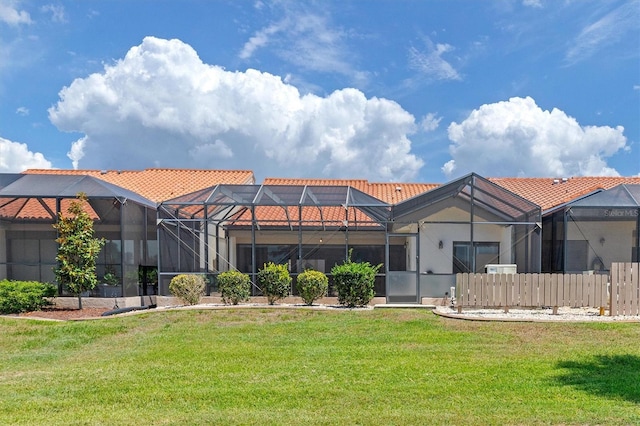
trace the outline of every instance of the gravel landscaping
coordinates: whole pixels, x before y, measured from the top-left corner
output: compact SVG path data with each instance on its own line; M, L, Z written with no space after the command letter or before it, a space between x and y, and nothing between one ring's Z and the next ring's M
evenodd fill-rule
M521 321L528 322L536 322L543 321L548 322L557 321L580 322L640 322L640 316L610 316L607 310L603 316L599 316L599 309L595 308L581 308L559 307L555 315L552 308L524 309L510 308L508 313L505 313L504 309L485 309L469 308L463 309L462 313L457 313L457 308L453 308L445 306L435 308L434 313L445 317L469 320Z

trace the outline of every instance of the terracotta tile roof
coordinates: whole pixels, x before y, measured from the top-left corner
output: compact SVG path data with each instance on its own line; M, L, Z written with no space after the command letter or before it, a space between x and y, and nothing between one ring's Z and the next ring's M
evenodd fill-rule
M347 219L351 227L370 227L377 226L375 221L362 212L354 208L349 209L348 220L344 208L331 206L317 207L301 207L301 218L297 206L291 206L286 209L287 214L282 207L272 206L257 206L255 209L255 217L259 226L270 227L297 227L301 219L303 227L340 227L344 226L343 220ZM251 226L251 212L247 210L243 210L232 218L234 226Z
M306 179L284 178L265 178L263 185L298 185L321 186L349 186L363 192L389 204L393 204L415 196L438 186L438 184L412 183L371 183L366 180L358 179ZM304 226L318 226L339 227L343 226L343 220L347 219L345 211L342 207L325 206L320 209L313 207L302 207L302 220ZM256 220L263 226L288 226L287 216L282 208L260 206L255 209ZM366 227L375 226L375 222L360 210L351 208L348 219L351 226L362 226ZM288 216L292 223L296 224L299 219L298 206L288 208ZM236 225L250 225L250 212L243 212L237 219Z
M55 221L56 203L55 199L49 198L40 200L35 198L21 199L12 199L2 198L0 201L0 217L5 218L27 220L38 220ZM92 219L97 220L99 216L88 203L84 203L84 209ZM66 217L70 203L74 200L68 199L62 199L60 207L62 212Z
M133 191L155 202L163 201L222 183L227 184L254 184L255 180L252 170L206 170L184 169L152 169L119 171L30 169L23 173L41 174L89 175ZM489 178L489 180L518 195L541 206L543 211L571 201L600 189L608 189L621 184L640 184L640 177L573 177L568 179L540 178ZM269 185L325 185L350 186L390 204L395 204L438 187L441 184L425 183L373 183L363 179L318 179L266 178L263 183ZM33 218L49 216L41 205L31 203L28 210L20 213ZM284 215L282 209L277 208L271 212L260 212L263 220L269 218L277 220ZM341 213L327 209L325 221L342 220ZM302 212L306 220L313 221L316 213L306 210ZM290 217L295 218L298 210L290 212Z
M95 170L64 170L42 169L30 169L22 172L28 174L53 174L76 175L87 175L92 176L135 192L152 201L159 202L196 191L200 189L214 186L218 184L251 184L255 183L253 172L248 170L211 170L150 168L142 170L105 171Z
M571 201L600 189L608 189L621 184L640 184L640 177L573 177L568 179L556 178L489 178L489 180L518 195L540 206L544 211Z
M284 178L265 178L263 184L268 185L312 185L325 186L329 185L344 186L350 186L376 198L389 204L394 204L410 198L440 186L440 184L418 183L372 183L362 179L306 179Z

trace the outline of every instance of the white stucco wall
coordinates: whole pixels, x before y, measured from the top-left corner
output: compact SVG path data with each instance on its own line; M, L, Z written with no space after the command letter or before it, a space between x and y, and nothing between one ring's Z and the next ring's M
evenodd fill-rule
M456 208L448 208L428 218L429 221L437 222L452 221L457 221L461 223L423 223L420 227L420 273L430 271L435 274L451 274L453 270L453 242L470 242L470 225L462 222L469 220L469 213ZM512 254L511 233L511 226L475 223L473 233L474 242L498 242L500 246L500 263L511 263ZM443 248L438 248L441 240Z
M630 262L632 259L632 250L636 229L636 225L635 221L580 221L578 222L569 222L567 228L567 239L577 241L588 241L588 252L586 270L594 269L594 259L600 257L604 264L605 269L609 270L612 262ZM571 256L570 252L567 256Z

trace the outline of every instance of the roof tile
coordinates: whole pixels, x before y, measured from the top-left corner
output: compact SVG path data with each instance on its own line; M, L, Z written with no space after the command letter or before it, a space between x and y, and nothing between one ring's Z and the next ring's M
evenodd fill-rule
M440 186L440 184L418 183L371 183L366 180L360 179L306 179L284 178L266 178L263 183L266 185L303 185L326 186L336 185L337 186L350 186L389 204L395 204Z
M540 206L544 211L571 201L598 190L602 190L611 188L621 184L640 184L640 177L573 177L570 178L489 178L489 180L518 195Z
M29 169L22 173L29 174L52 174L75 175L87 175L92 176L135 192L146 198L155 202L159 202L167 200L205 188L214 186L218 184L251 184L255 183L253 172L248 170L212 170L150 168L142 170L116 170L103 171L97 170L65 170L43 169Z

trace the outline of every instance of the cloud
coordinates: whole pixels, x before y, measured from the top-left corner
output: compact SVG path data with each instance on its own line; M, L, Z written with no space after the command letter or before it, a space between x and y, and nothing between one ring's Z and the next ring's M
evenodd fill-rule
M629 32L637 33L632 36L637 39L637 34L638 23L640 19L640 9L638 1L624 2L619 6L596 21L583 28L581 32L577 35L568 49L565 56L565 61L569 64L575 63L592 56L606 47L626 38Z
M87 141L87 136L85 136L72 143L71 147L69 152L67 152L67 157L72 160L72 164L74 169L78 169L80 160L84 157L84 151Z
M64 7L62 5L58 5L48 4L49 5L42 6L40 10L46 13L51 13L51 21L58 23L66 23L67 19Z
M146 37L141 45L131 48L124 58L106 66L103 72L77 79L61 90L59 102L49 110L50 121L61 130L82 132L85 136L74 144L70 155L84 168L115 168L168 167L253 169L258 176L337 177L359 177L385 181L414 179L424 163L411 152L409 135L417 130L414 117L393 101L380 98L367 98L359 90L348 88L336 91L323 98L309 93L303 97L296 88L283 82L280 77L250 69L244 72L233 72L202 62L193 48L179 40L168 40Z
M0 2L0 21L13 26L17 26L21 24L31 24L32 21L28 12L22 10L18 10L17 5L18 2L10 0L4 0Z
M276 34L282 30L284 26L275 24L256 32L244 45L238 56L242 59L247 59L251 58L256 50L267 45L271 36Z
M426 51L420 51L412 46L409 50L409 61L410 67L433 79L440 80L461 80L460 74L456 71L452 65L443 58L444 54L453 50L453 46L439 43L434 45L428 38L426 41L427 47Z
M0 173L16 173L21 172L29 168L43 168L45 169L52 168L52 164L39 152L34 153L29 150L26 144L11 141L0 137Z
M16 114L20 115L21 116L28 116L30 112L28 108L24 107L18 107L16 110Z
M543 8L541 0L523 0L522 4L525 6L537 8Z
M269 53L273 54L285 61L307 71L326 73L335 73L347 76L362 84L366 83L369 77L368 73L355 68L352 62L356 55L348 49L347 44L350 34L338 28L333 27L329 15L323 15L307 11L295 6L295 3L288 3L283 12L284 17L255 32L244 45L238 55L240 59L249 60L256 56L260 48L270 46Z
M473 171L485 176L618 176L617 170L607 166L606 159L619 151L628 149L623 127L593 126L582 126L572 117L557 109L546 111L541 109L531 97L521 98L512 98L507 101L483 105L470 113L462 123L451 123L448 129L449 139L453 142L449 148L452 159L443 166L442 170L449 177Z
M420 123L420 128L424 131L429 132L437 129L443 117L437 117L437 113L429 113L423 117Z

